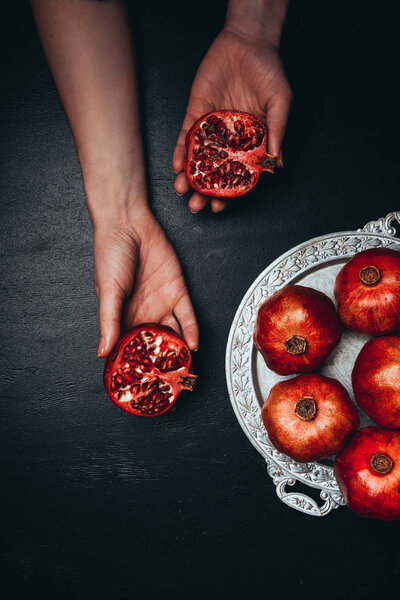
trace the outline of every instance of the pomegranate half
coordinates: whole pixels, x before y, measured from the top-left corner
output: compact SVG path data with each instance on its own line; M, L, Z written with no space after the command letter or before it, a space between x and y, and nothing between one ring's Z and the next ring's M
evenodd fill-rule
M342 331L340 322L333 303L325 294L312 288L296 285L287 285L268 298L261 306L258 311L254 333L254 342L256 347L261 353L268 367L278 374L286 375L316 371L323 364L340 340Z
M105 362L104 383L108 394L112 401L120 408L134 415L152 417L160 415L171 409L180 393L184 389L193 390L197 376L190 374L191 356L189 349L184 340L168 327L153 323L146 323L132 329L119 339Z
M307 374L295 377L291 379L279 382L273 386L261 412L263 422L272 443L279 451L299 462L307 462L329 457L341 450L349 437L359 427L359 420L358 413L346 390L339 381L317 374Z
M385 336L371 339L363 346L356 360L352 374L352 383L356 400L359 405L371 418L376 423L382 427L394 429L400 429L400 336Z
M358 431L336 458L334 469L334 473L345 501L350 510L363 517L387 521L400 519L400 433L374 427L367 427Z
M267 154L266 149L267 139L267 131L264 123L249 113L231 110L220 110L203 115L187 133L185 142L187 153L184 163L184 170L189 183L196 191L207 196L231 198L245 194L255 187L262 171L273 173L277 162L277 157Z
M364 251L353 256L339 272L335 282L335 295L338 305L339 316L344 325L350 330L372 336L387 335L400 328L400 252L385 248L377 248Z

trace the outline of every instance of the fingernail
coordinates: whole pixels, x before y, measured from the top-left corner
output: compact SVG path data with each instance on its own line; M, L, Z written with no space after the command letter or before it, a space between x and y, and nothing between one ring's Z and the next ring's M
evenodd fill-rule
M180 196L180 197L184 195L183 193L180 193L175 190L176 195Z
M197 211L193 211L193 210L189 208L189 209L192 214L196 214L199 212Z
M193 348L193 352L197 352L198 350L198 345L194 350Z
M103 354L105 349L105 342L104 338L101 338L100 341L97 354L97 357L102 357Z

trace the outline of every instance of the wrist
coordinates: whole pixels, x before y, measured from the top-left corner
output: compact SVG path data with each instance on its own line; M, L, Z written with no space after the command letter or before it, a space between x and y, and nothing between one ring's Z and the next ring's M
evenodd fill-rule
M85 190L90 218L94 229L102 229L112 228L116 226L120 227L134 222L150 212L147 196L147 190L145 182L140 183L133 179L129 179L103 178L99 177L95 181L85 182Z
M229 0L226 19L224 29L231 32L251 40L263 39L277 48L279 47L282 30L286 15L288 3L288 0Z

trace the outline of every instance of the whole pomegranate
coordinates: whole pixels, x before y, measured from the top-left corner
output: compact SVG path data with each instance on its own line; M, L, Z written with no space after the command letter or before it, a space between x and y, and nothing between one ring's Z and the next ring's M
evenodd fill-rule
M262 419L271 442L279 451L299 462L305 462L314 461L334 455L343 447L349 437L359 427L359 419L357 411L346 390L337 380L317 374L305 374L278 383L273 386L261 410Z
M334 291L338 306L339 317L348 329L371 336L376 336L389 334L400 328L400 252L385 248L377 248L364 251L353 256L340 271L336 278Z
M104 383L108 394L113 402L122 409L134 415L153 417L163 414L173 406L182 389L193 390L196 380L196 376L189 373L191 361L191 354L184 340L168 327L152 323L146 323L138 326L130 330L117 342L106 361L104 375Z
M261 352L268 367L278 374L285 375L310 372L317 370L328 357L340 340L341 336L341 325L333 303L325 294L312 288L296 285L287 285L268 298L259 308L254 333L254 342L257 349Z
M336 458L334 469L334 473L347 506L360 516L375 519L389 521L400 519L400 433L373 427L367 427L358 431Z
M394 336L385 336L378 338L373 338L364 345L357 358L352 373L352 381L355 397L360 407L380 426L393 429L400 429L400 337Z
M197 191L207 196L231 198L242 195L250 191L256 184L262 171L274 172L276 165L277 158L266 153L267 133L265 125L253 115L245 112L230 110L219 110L205 115L198 120L187 133L185 142L187 153L184 164L184 168L189 184Z

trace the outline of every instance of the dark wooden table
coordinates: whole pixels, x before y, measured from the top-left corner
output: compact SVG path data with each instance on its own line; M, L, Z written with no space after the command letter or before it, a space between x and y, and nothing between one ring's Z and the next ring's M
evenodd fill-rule
M247 598L266 597L278 589L281 597L304 590L311 597L359 598L382 597L400 584L399 525L364 521L343 508L322 519L310 518L279 503L264 463L240 429L230 405L225 382L224 353L231 322L244 292L266 265L294 245L320 234L355 228L399 208L398 76L399 42L396 16L365 2L292 2L282 52L296 98L285 143L285 169L275 177L264 176L256 191L219 215L189 213L186 200L174 195L171 157L196 68L223 22L224 4L203 0L197 18L188 2L141 2L132 10L139 64L142 107L152 207L180 256L200 323L201 340L194 364L200 380L195 394L182 397L175 412L155 420L133 418L116 408L108 399L102 385L103 362L95 357L98 340L98 306L93 285L92 231L86 208L79 165L71 133L39 44L28 4L19 0L3 6L0 41L1 47L1 187L0 442L1 588L5 598L125 599L130 598L227 597L237 591Z

